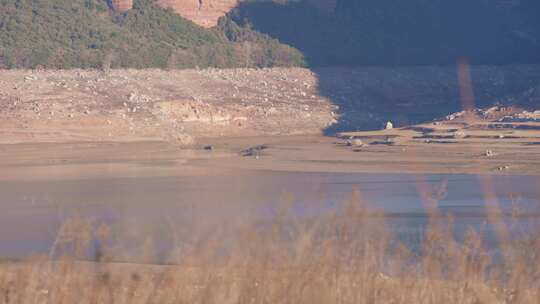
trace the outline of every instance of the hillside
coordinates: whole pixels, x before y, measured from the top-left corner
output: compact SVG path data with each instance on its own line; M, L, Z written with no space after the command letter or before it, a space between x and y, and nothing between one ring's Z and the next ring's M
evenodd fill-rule
M216 25L219 18L223 16L238 4L238 0L206 0L202 1L196 0L156 0L157 4L163 7L167 7L172 9L177 13L203 27L212 27Z
M170 8L176 13L186 18L203 27L210 28L217 25L220 18L224 16L243 1L249 0L155 0L156 4L164 8ZM261 1L269 1L283 4L289 1L303 1L324 12L332 13L336 8L337 0L258 0ZM124 12L133 8L133 0L109 0L111 7L116 11Z
M537 0L458 0L454 1L432 0L413 0L409 1L389 0L338 0L335 9L329 13L315 8L311 3L316 0L289 1L284 4L270 1L253 1L247 0L229 13L229 17L242 25L246 25L301 50L310 66L389 65L452 64L460 57L468 57L473 64L539 63L540 58L540 6Z
M35 142L164 140L183 143L203 138L307 134L323 134L334 135L343 131L366 130L378 130L391 120L396 128L419 123L428 123L462 109L459 99L460 85L455 76L455 67L394 67L322 68L314 69L292 68L242 69L191 69L168 71L153 69L129 70L115 69L105 73L93 70L13 70L0 72L0 143ZM502 112L509 115L508 109L513 108L535 111L540 103L540 65L510 65L506 66L475 66L470 69L475 83L476 103L479 108L490 108L494 105L510 107Z
M298 66L303 64L303 57L298 51L264 35L244 28L240 29L230 22L216 29L205 29L169 10L161 8L152 0L135 0L132 9L125 12L114 12L105 0L1 0L0 8L0 67L9 68L32 68L39 66L50 68L85 68L132 67L137 68L156 67L161 68L274 66ZM230 40L222 31L231 31L230 26L234 31L242 33L242 39Z
M450 1L342 0L232 0L200 1L140 0L118 1L96 0L0 0L0 68L33 68L39 66L50 68L107 68L111 67L158 68L310 66L409 65L442 65L455 63L458 58L465 57L474 64L540 63L540 6L536 0L464 0Z

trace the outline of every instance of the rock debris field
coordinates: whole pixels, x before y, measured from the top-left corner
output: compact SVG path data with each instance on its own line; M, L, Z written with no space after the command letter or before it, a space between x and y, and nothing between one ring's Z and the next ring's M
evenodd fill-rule
M0 143L43 142L119 141L167 141L187 146L205 138L281 135L326 134L334 135L339 132L383 128L389 120L396 128L436 120L461 110L460 89L455 66L443 67L411 67L393 68L375 67L304 69L300 68L183 70L177 71L149 70L113 70L109 71L65 70L59 71L5 70L0 72ZM534 117L540 100L540 65L516 65L503 67L481 66L471 68L477 106L486 109L495 105L511 105L519 110L511 119L527 119Z
M146 70L115 70L105 73L98 71L1 71L0 76L0 109L2 142L53 141L116 141L159 140L176 141L184 145L199 137L240 136L318 133L335 121L334 107L328 99L318 95L315 75L307 69L272 69L268 70L194 70L176 71Z

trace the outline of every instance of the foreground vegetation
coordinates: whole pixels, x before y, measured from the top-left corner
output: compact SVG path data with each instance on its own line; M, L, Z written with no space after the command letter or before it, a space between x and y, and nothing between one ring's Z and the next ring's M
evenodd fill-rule
M501 254L498 258L483 249L484 236L472 230L466 233L464 240L458 243L454 237L452 218L441 215L436 208L437 194L424 198L430 218L420 249L407 247L385 230L384 214L369 210L356 192L339 212L327 217L298 220L286 209L291 205L284 204L276 209L272 222L219 225L207 230L193 227L188 231L181 229L171 220L169 224L173 246L164 255L163 246L139 235L140 246L118 251L118 236L113 228L90 219L76 217L64 222L48 257L16 263L3 263L0 269L0 303L472 303L538 303L540 298L540 235L536 232L519 234L509 239L510 228L496 230ZM489 220L494 227L502 228L501 214L494 207ZM91 251L95 262L84 262ZM237 240L225 237L234 230ZM134 258L143 264L127 263Z
M122 67L149 68L228 67L303 66L303 57L297 50L282 44L267 36L246 28L241 28L231 21L222 23L219 28L207 29L200 27L169 10L164 9L156 5L153 0L134 0L134 9L123 13L115 13L109 7L106 0L0 0L0 68L34 68L40 66L47 68L99 68ZM236 35L230 35L234 31Z

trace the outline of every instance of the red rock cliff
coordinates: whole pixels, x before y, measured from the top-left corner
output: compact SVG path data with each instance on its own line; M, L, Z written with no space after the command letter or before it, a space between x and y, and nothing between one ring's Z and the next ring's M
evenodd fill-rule
M243 0L156 0L159 5L166 8L171 8L180 15L204 27L211 27L216 25L219 18L227 13ZM337 0L305 0L309 3L324 11L333 12L336 6ZM112 8L117 11L127 11L133 7L133 0L110 0ZM290 0L268 0L282 3Z
M217 24L219 18L224 15L237 5L238 1L236 0L157 0L158 4L164 7L169 7L182 16L204 27L211 27Z
M111 0L110 2L112 7L115 11L119 11L121 12L126 11L132 9L133 5L133 0Z
M204 27L211 27L216 25L219 18L227 13L243 0L157 0L157 3L163 7L169 7L182 16ZM337 0L305 0L323 11L333 12L336 6ZM289 0L268 0L266 1L286 2Z

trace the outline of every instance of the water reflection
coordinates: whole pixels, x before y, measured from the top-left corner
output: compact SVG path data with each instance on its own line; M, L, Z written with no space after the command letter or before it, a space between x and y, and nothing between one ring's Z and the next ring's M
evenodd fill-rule
M285 213L288 220L305 221L342 213L353 191L357 191L363 200L374 210L384 211L386 224L398 239L413 243L422 239L423 232L430 220L430 214L418 185L418 176L403 174L269 173L259 172L233 176L195 177L110 178L62 181L26 181L1 182L0 187L0 199L3 207L0 216L0 255L13 257L48 251L62 222L74 214L95 219L121 228L127 240L148 236L167 247L183 235L193 235L195 230L211 232L218 226L221 232L230 230L229 238L234 239L234 228L246 222L263 224ZM503 218L510 231L539 224L540 212L537 190L540 178L525 176L494 176L490 178L492 195L486 197L481 178L471 175L429 175L423 177L422 183L425 191L437 192L444 185L444 195L436 201L437 219L445 222L452 214L456 237L459 241L469 227L485 233L488 246L495 248L498 236L492 221L494 216ZM495 203L501 208L494 210L491 206Z

